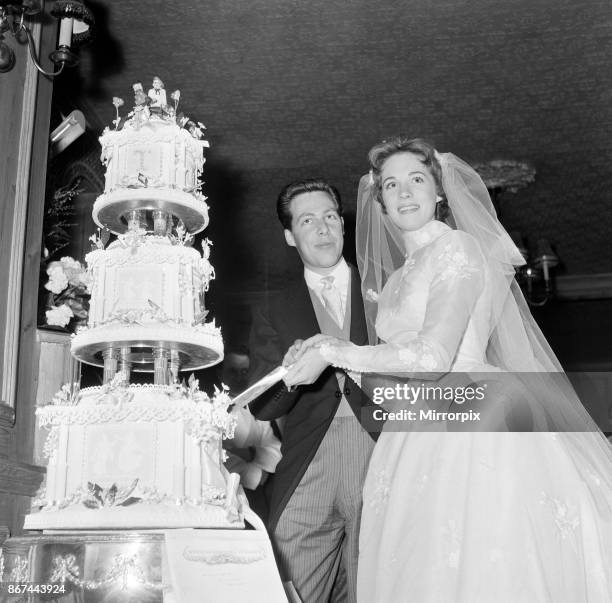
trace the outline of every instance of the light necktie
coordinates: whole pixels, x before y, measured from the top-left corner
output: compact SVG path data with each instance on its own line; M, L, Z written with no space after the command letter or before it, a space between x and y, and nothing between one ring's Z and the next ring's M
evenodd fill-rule
M322 286L321 295L326 309L338 325L338 326L342 328L343 320L342 303L340 293L334 282L334 277L332 276L321 277L320 281Z

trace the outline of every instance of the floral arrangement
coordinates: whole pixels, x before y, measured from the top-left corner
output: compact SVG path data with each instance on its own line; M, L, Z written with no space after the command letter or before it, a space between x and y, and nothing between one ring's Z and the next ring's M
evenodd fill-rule
M48 266L46 272L49 278L44 286L49 292L47 307L45 314L47 324L51 326L66 327L73 321L75 323L84 322L87 318L89 307L90 289L90 276L82 264L67 255L58 261L51 262Z
M89 278L83 265L71 257L62 254L72 242L72 234L70 230L77 224L73 221L75 212L74 200L81 192L79 179L70 185L55 188L48 187L49 192L46 199L43 223L43 236L40 272L38 324L72 329L87 318L89 296L88 285Z

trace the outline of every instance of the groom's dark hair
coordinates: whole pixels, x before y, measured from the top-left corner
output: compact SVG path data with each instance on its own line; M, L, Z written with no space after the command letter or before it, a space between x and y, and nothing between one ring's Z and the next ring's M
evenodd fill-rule
M292 216L290 206L292 200L297 196L304 193L315 192L323 192L329 195L336 207L338 214L342 216L342 203L337 189L322 179L316 178L313 179L299 180L286 185L281 191L277 200L277 215L284 229L291 230Z

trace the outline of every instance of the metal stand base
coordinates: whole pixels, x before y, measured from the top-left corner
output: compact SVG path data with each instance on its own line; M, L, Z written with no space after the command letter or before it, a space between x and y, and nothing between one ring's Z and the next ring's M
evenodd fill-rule
M263 522L249 508L245 515L255 530L227 530L213 529L136 532L123 531L105 532L48 533L9 539L3 543L0 566L4 568L0 583L0 601L8 603L129 603L238 603L286 603L287 599L277 570L271 545ZM10 593L19 585L30 587L30 591L19 594Z
M115 533L91 533L57 534L11 538L3 543L4 567L3 581L0 585L0 598L8 603L26 602L89 603L116 602L169 603L178 601L172 596L163 553L164 535L160 533L119 532ZM24 584L40 592L10 593L10 585L15 590L18 584Z

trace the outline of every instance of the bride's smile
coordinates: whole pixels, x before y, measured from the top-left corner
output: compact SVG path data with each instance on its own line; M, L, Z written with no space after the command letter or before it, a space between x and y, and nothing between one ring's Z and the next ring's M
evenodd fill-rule
M412 203L412 204L401 205L401 203L398 207L398 211L400 214L413 213L419 210L420 208L421 207L417 204Z

